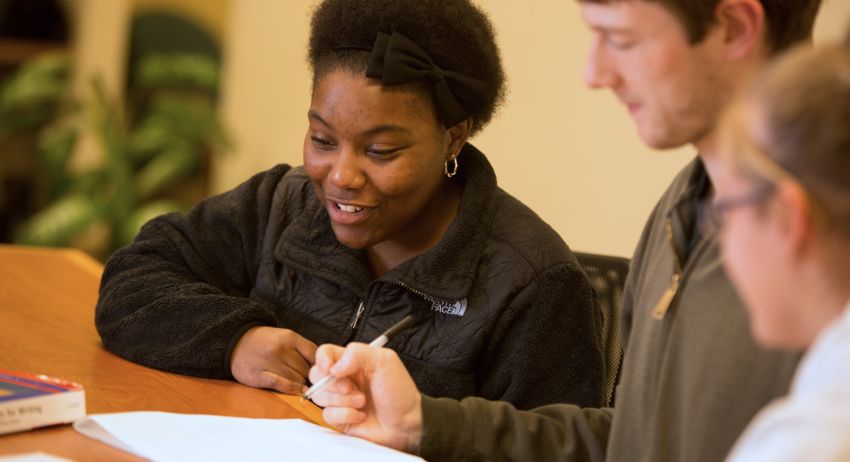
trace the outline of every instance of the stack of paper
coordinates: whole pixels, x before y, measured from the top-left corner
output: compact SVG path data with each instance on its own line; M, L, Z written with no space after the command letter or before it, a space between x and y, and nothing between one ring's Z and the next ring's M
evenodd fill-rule
M299 419L258 419L156 412L131 412L92 415L75 423L74 428L85 435L145 458L157 461L182 461L193 460L216 461L359 461L417 461L422 459L374 444L362 439L348 436Z

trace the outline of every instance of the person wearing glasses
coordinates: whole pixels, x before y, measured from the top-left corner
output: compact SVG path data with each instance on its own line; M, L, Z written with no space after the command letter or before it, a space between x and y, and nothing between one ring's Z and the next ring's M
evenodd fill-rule
M415 323L389 341L420 388L431 395L458 398L477 396L507 401L522 409L561 401L598 406L604 402L604 362L601 349L602 316L584 272L560 236L535 213L499 187L495 173L486 156L467 141L486 126L505 95L505 75L489 18L469 0L324 0L313 11L309 47L313 84L303 148L304 167L279 166L258 174L235 189L204 201L186 214L167 214L146 224L132 244L114 254L106 264L96 309L95 323L107 350L150 367L203 377L234 378L243 384L302 394L318 343L369 342L411 313Z
M429 460L476 460L661 461L713 462L724 459L748 423L765 404L786 393L799 358L798 353L769 351L753 342L743 304L721 264L716 232L704 224L706 206L716 194L713 182L718 166L718 121L736 93L774 57L798 43L809 41L820 0L581 0L582 17L592 31L590 52L585 69L585 82L593 88L609 88L626 107L644 143L660 149L692 144L699 155L675 178L650 215L632 260L624 293L622 318L624 353L621 376L615 392L615 408L584 408L568 405L550 405L523 412L507 404L470 398L460 401L437 399L418 392L392 351L353 344L346 350L333 346L321 346L311 376L316 381L329 373L353 376L317 394L316 401L325 406L324 419L347 432L418 454Z
M722 165L716 178L717 194L712 211L720 231L723 260L748 309L753 336L765 347L807 351L796 372L789 395L773 402L754 419L732 452L731 462L803 461L850 461L850 268L850 34L845 44L814 49L798 49L777 63L747 91L725 122Z

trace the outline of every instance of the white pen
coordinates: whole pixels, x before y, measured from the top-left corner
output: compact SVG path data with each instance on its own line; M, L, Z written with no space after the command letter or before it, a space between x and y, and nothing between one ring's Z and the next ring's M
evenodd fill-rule
M408 315L389 328L367 345L370 347L377 348L383 347L388 342L390 338L394 336L399 332L406 328L412 323L414 319L412 315ZM332 375L328 375L314 384L302 395L302 399L310 399L317 392L337 378Z

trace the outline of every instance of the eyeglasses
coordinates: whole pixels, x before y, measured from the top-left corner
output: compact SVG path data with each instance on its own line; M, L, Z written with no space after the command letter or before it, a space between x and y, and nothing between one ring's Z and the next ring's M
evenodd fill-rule
M736 208L758 204L771 195L775 190L775 183L766 183L760 187L753 189L748 193L740 196L716 200L707 204L708 217L708 222L714 230L720 230L724 223L724 217L727 212Z

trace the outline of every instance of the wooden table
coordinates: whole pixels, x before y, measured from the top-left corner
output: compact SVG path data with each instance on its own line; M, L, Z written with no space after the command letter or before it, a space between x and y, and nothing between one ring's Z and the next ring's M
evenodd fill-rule
M299 418L322 424L320 410L310 402L301 403L300 398L249 387L230 381L202 379L162 372L126 361L106 351L102 346L94 327L94 311L102 266L80 251L67 249L49 249L0 245L0 368L45 374L80 383L85 387L87 414L142 410L268 418ZM134 456L78 434L68 425L0 436L0 454L40 451L77 460L140 460Z

